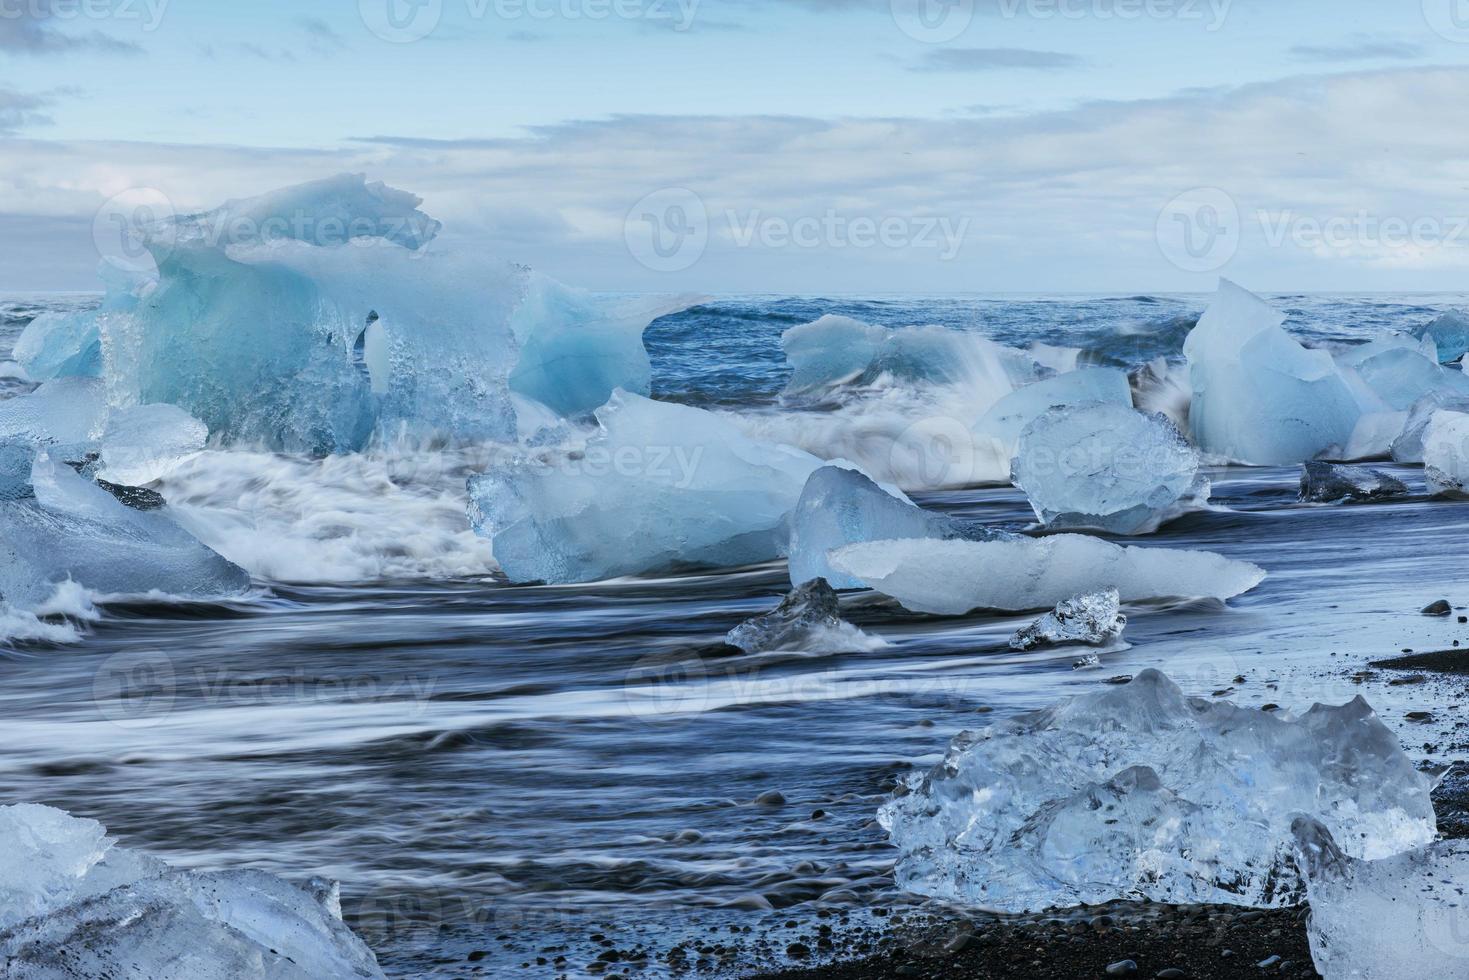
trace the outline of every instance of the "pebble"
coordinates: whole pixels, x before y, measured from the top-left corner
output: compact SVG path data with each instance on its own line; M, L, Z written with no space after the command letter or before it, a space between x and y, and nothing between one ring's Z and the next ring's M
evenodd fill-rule
M762 794L754 800L755 805L759 806L774 807L784 806L787 801L783 794L778 791L773 790Z
M1447 616L1452 612L1452 608L1447 600L1442 599L1436 601L1425 607L1421 611L1423 615L1434 616Z
M1138 967L1135 961L1129 959L1115 962L1107 966L1105 970L1106 974L1110 976L1123 976L1136 974Z
M1271 969L1276 967L1282 962L1282 958L1278 955L1273 955L1256 964L1259 969Z
M1186 972L1178 968L1167 968L1158 972L1155 976L1156 980L1184 980L1187 976Z
M1413 711L1406 714L1406 719L1411 722L1424 723L1432 722L1434 719L1433 713L1426 711Z

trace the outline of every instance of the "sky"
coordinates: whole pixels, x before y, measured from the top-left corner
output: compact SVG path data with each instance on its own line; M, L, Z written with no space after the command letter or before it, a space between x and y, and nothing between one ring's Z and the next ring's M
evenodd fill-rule
M570 284L598 290L816 294L1208 291L1222 275L1261 291L1468 291L1469 275L1469 0L316 0L0 0L0 291L93 289L120 203L145 199L181 213L335 173L355 172L416 193L446 228L433 247L462 247L528 263Z

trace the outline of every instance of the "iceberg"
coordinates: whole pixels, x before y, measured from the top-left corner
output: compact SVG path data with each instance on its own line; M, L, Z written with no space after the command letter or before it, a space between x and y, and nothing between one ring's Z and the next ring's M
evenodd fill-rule
M837 594L824 579L809 580L787 595L772 612L746 621L727 633L726 642L748 653L795 651L810 653L862 652L887 646L885 642L860 630L841 619Z
M1030 423L1021 434L1011 469L1014 484L1025 492L1040 522L1052 528L1091 529L1122 535L1146 534L1209 497L1209 482L1199 474L1199 456L1164 414L1149 415L1116 403L1094 403L1051 410Z
M362 449L375 437L418 436L513 441L518 430L514 396L530 398L566 415L586 413L605 402L615 387L647 392L651 372L640 333L654 317L686 307L693 299L603 299L562 286L522 266L434 246L440 225L418 209L419 198L357 175L342 175L157 223L145 230L144 243L157 265L157 279L110 285L104 309L94 317L109 400L119 406L171 403L200 419L219 440L320 455ZM93 335L80 328L48 323L37 330L32 344L49 363L82 356Z
M1329 353L1306 349L1282 329L1285 317L1256 296L1225 279L1215 299L1186 340L1183 349L1189 363L1192 392L1190 420L1194 441L1204 453L1250 465L1292 465L1343 450L1351 439L1362 410Z
M1447 364L1459 360L1469 349L1469 316L1461 311L1453 310L1447 312L1415 331L1415 336L1428 340L1434 345L1437 359L1440 363Z
M1120 612L1120 597L1117 590L1110 589L1063 601L1052 611L1014 634L1009 643L1011 650L1026 651L1037 647L1069 644L1104 645L1120 637L1126 625L1126 616Z
M153 859L118 848L99 823L44 806L23 803L0 808L0 964L12 980L80 980L101 977L123 980L310 980L384 977L372 953L342 922L337 885L315 878L302 888L260 871L180 872Z
M724 567L778 559L787 554L791 514L811 473L823 464L816 457L788 447L751 440L727 419L697 408L660 402L620 390L595 414L600 427L580 451L517 459L469 480L470 520L477 534L491 539L495 559L512 582L587 583L684 565Z
M1463 883L1469 876L1469 844L1461 840L1444 841L1375 860L1363 860L1341 849L1329 828L1319 820L1301 814L1291 824L1300 866L1305 869L1310 910L1307 929L1314 966L1325 980L1375 980L1388 977L1463 977L1469 957L1469 941L1465 934L1466 900Z
M1462 498L1469 497L1469 414L1447 410L1439 410L1433 413L1424 431L1422 442L1426 481L1430 493L1437 496Z
M1418 771L1389 730L1361 697L1340 707L1314 706L1300 717L1245 708L1218 699L1190 698L1157 670L1146 670L1125 686L1107 687L954 739L944 760L927 773L913 774L878 816L900 853L896 874L901 887L941 899L1011 914L1124 899L1287 908L1303 899L1305 886L1293 860L1292 813L1314 813L1362 858L1378 858L1430 842L1436 834L1431 777Z
M1469 397L1469 379L1461 371L1440 365L1432 356L1431 343L1428 351L1387 340L1369 343L1338 358L1345 369L1352 371L1382 404L1395 412L1409 411L1419 399L1434 393L1449 397Z
M1045 609L1076 596L1116 588L1122 601L1196 597L1225 600L1252 590L1266 577L1263 568L1209 552L1120 546L1089 536L1065 534L1005 541L908 540L861 543L839 549L829 556L835 569L892 598L911 611L943 615L961 615L977 609L1016 611Z
M1132 407L1132 395L1128 376L1122 371L1109 368L1087 367L1017 388L997 401L973 426L975 439L998 446L1006 460L1013 456L1017 442L1026 426L1053 408L1075 406L1099 402Z
M42 452L36 457L30 475L30 493L12 491L0 504L0 598L15 609L31 611L49 600L63 583L74 582L93 592L111 595L137 595L154 591L180 597L206 599L238 594L249 586L249 575L208 548L159 510L142 511L126 506L108 491L78 474L74 469Z
M946 517L925 512L896 489L881 487L860 471L838 464L819 467L808 479L793 512L789 548L789 574L793 587L820 577L838 591L863 588L858 580L834 571L826 557L835 548L864 541L957 536Z
M1348 501L1373 501L1408 495L1410 489L1401 481L1376 469L1322 462L1306 462L1303 467L1299 499L1304 502L1333 503Z

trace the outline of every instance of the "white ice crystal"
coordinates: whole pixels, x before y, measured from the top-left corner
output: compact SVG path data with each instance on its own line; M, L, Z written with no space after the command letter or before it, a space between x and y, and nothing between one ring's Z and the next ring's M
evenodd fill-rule
M1116 589L1110 589L1062 601L1055 609L1013 635L1009 644L1012 649L1024 651L1038 647L1068 644L1102 645L1120 637L1126 624L1126 616L1120 612L1120 597Z
M1314 813L1361 857L1380 857L1427 843L1436 833L1430 778L1419 771L1361 697L1341 707L1315 706L1299 717L1239 707L1218 699L1190 698L1162 674L1149 669L1124 686L1105 688L955 739L945 760L926 775L915 775L879 816L899 851L898 880L908 890L1009 913L1144 897L1161 902L1288 906L1302 899L1303 885L1293 860L1292 813Z
M1012 480L1026 493L1041 523L1057 528L1087 528L1125 535L1147 533L1208 497L1209 483L1199 475L1199 456L1165 416L1145 414L1119 404L1093 403L1053 409L1031 422L1022 432L1012 467Z

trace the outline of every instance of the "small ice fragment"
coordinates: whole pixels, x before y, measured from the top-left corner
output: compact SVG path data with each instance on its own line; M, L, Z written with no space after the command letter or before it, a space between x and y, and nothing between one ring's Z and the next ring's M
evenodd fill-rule
M66 377L50 381L30 393L0 401L0 440L25 442L50 447L52 452L70 460L80 460L100 439L109 412L103 383L95 378Z
M1333 503L1348 501L1372 501L1404 496L1410 492L1407 485L1382 471L1365 467L1312 461L1304 463L1300 487L1300 500L1304 502Z
M1062 601L1056 608L1033 623L1016 632L1008 642L1011 649L1023 651L1037 647L1070 644L1104 645L1121 636L1127 620L1120 610L1120 596L1115 588Z
M1430 493L1437 496L1460 498L1469 497L1469 414L1447 410L1439 410L1432 415L1423 435L1423 458L1427 485Z
M1165 416L1145 414L1119 404L1095 403L1052 409L1030 423L1022 432L1012 466L1012 480L1026 493L1039 520L1052 528L1089 529L1124 535L1149 533L1177 515L1207 500L1210 482L1199 474L1199 456Z
M1196 444L1207 454L1255 465L1294 465L1348 445L1362 410L1329 353L1305 348L1281 328L1285 318L1257 296L1226 280L1221 282L1218 295L1185 341L1184 352L1189 362L1192 392L1190 423Z
M173 405L153 404L114 411L107 420L101 439L101 474L114 483L136 486L155 481L181 458L205 448L209 431L203 423Z
M1394 736L1361 698L1339 707L1316 706L1298 717L1236 706L1228 701L1189 697L1155 669L1132 679L954 739L945 759L925 774L912 775L878 816L899 851L897 879L904 888L948 901L1010 913L1129 899L1181 904L1201 902L1287 908L1303 898L1304 884L1292 858L1291 815L1314 812L1360 857L1375 858L1426 844L1436 835L1431 776L1418 770Z
M1390 977L1464 977L1466 958L1464 881L1469 880L1469 842L1458 840L1441 841L1370 861L1349 853L1336 840L1352 841L1345 828L1328 829L1319 819L1300 815L1291 824L1299 863L1305 870L1310 911L1306 929L1315 968L1327 980L1373 980Z
M827 557L830 550L857 542L894 539L957 536L946 518L923 511L898 490L881 486L859 471L839 464L822 466L808 478L791 518L789 573L793 586L820 578L839 591L864 587L857 579L832 570Z
M886 645L882 640L867 634L840 619L837 594L824 579L817 578L806 582L786 596L772 612L751 619L730 630L725 642L749 653L780 651L825 652L859 652Z
M1445 391L1433 391L1414 403L1399 431L1390 445L1392 460L1401 463L1424 463L1423 439L1428 425L1435 413L1441 410L1469 413L1469 397Z
M1020 387L996 402L973 427L975 438L995 441L1005 451L1007 459L1014 455L1015 446L1026 426L1053 408L1102 402L1131 407L1132 398L1128 375L1114 368L1085 367L1078 370Z
M916 540L861 543L836 550L829 557L834 568L863 582L866 586L894 598L910 611L959 616L979 608L1016 611L1044 609L1072 597L1116 587L1123 602L1163 598L1202 597L1228 599L1253 589L1266 577L1263 568L1206 551L1124 547L1089 536L1063 534L1045 537L990 542Z

